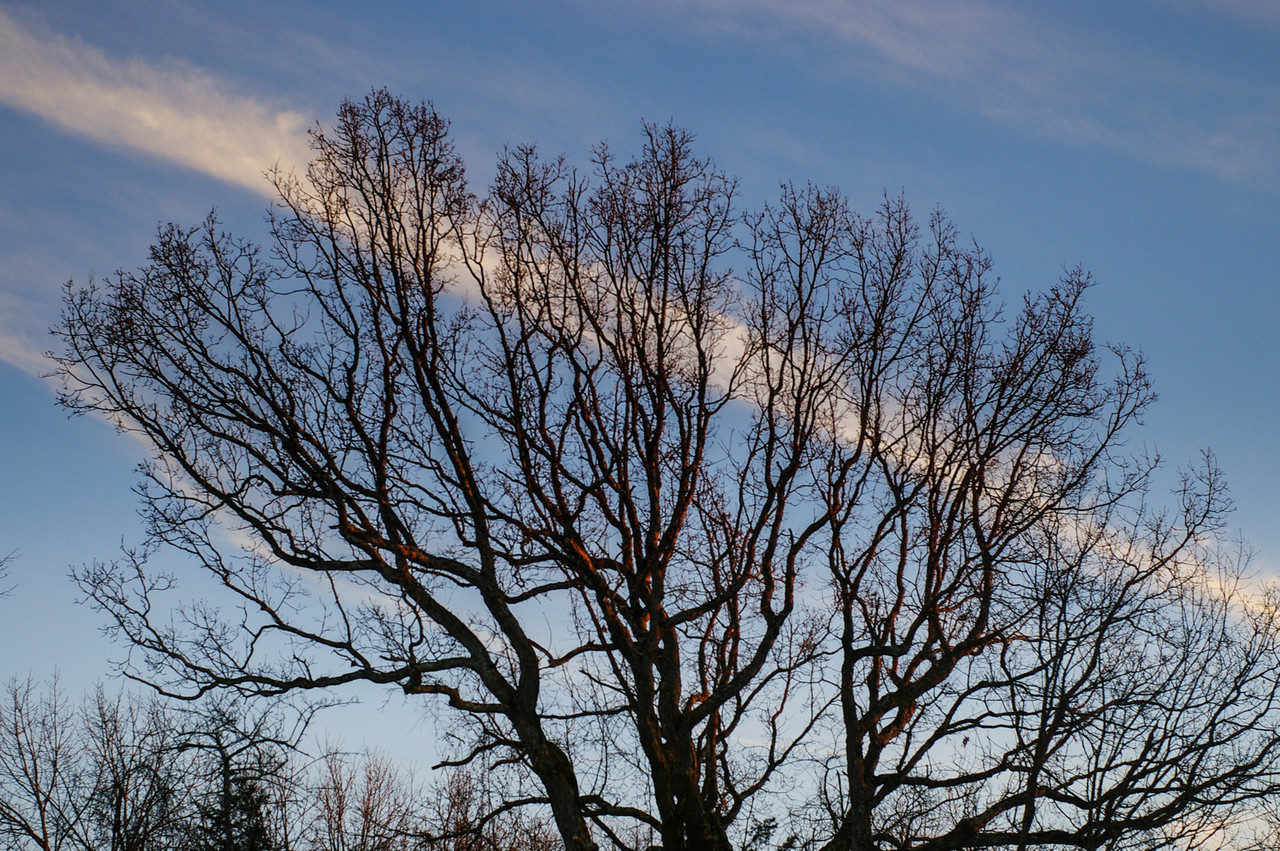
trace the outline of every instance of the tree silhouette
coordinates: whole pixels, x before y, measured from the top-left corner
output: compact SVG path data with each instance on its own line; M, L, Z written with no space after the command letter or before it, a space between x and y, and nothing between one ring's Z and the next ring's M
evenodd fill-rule
M78 573L81 583L147 661L135 675L187 697L222 688L268 696L369 681L433 699L468 743L456 762L519 766L534 783L496 806L546 806L568 850L659 842L664 849L730 849L784 789L800 790L813 839L833 848L1108 847L1196 838L1247 816L1248 800L1273 792L1277 741L1274 603L1240 595L1232 566L1212 546L1225 504L1212 467L1188 479L1178 510L1164 517L1149 506L1152 463L1124 448L1152 397L1141 357L1123 348L1098 351L1082 301L1090 279L1077 269L1006 317L985 255L939 213L920 226L900 200L863 219L833 190L785 186L776 204L739 214L736 187L677 127L646 125L641 153L625 163L600 145L587 175L525 146L505 152L487 196L474 197L440 115L376 91L312 136L315 158L304 176L277 173L269 252L223 233L216 222L162 229L146 267L66 292L59 364L70 409L102 412L155 446L142 491L149 545ZM174 580L147 562L156 547L175 548L206 568L240 607L231 614L199 601L162 618Z

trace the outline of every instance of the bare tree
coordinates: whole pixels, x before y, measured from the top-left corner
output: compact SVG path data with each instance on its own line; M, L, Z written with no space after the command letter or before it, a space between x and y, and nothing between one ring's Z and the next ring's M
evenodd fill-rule
M157 701L140 701L121 695L111 698L100 688L92 698L69 703L55 678L42 689L29 678L10 682L0 720L0 838L5 849L82 849L86 851L155 851L182 848L192 813L190 806L195 789L180 751L172 714Z
M86 796L84 792L85 768L77 736L75 710L68 703L55 678L44 694L40 694L34 681L14 678L8 683L0 711L0 835L6 849L35 848L45 851L90 848L85 829Z
M315 801L315 816L311 826L311 847L328 851L397 851L414 848L415 820L423 794L412 774L401 772L387 757L366 752L358 757L329 749L318 762L319 778L312 783L311 794Z
M277 851L300 851L309 847L313 823L318 816L317 783L313 775L317 766L317 760L308 756L302 749L289 749L283 761L277 763L274 770L261 777L259 781L266 795L265 818L268 833Z
M863 220L833 190L785 187L777 204L741 216L734 182L694 153L688 132L646 125L642 152L625 163L600 146L588 177L527 147L506 152L487 198L473 197L439 115L378 92L342 107L335 128L313 134L315 158L305 176L278 175L270 254L205 225L163 229L145 267L66 292L60 363L68 407L103 412L156 447L143 492L149 546L78 577L150 666L134 674L188 698L224 688L262 695L335 688L359 679L438 699L467 744L456 763L514 766L537 782L493 805L547 807L566 848L633 847L646 832L671 851L763 841L752 808L785 788L817 790L820 835L832 848L1115 847L1231 814L1273 788L1274 644L1270 604L1245 607L1203 581L1222 562L1206 543L1221 513L1219 485L1187 489L1181 516L1162 522L1146 507L1151 464L1123 454L1123 439L1153 398L1139 356L1098 353L1081 303L1088 276L1075 270L1008 320L1000 314L987 257L937 214L923 234L900 201ZM240 604L231 617L201 602L157 618L174 578L152 571L146 557L161 545L189 554ZM1210 697L1163 687L1115 648L1136 641L1139 657L1178 666L1180 682L1216 681ZM1214 769L1174 782L1193 756ZM1172 619L1153 637L1148 616Z
M1118 349L1119 374L1103 381L1088 318L1078 307L1089 280L1076 270L1040 297L1028 299L1002 338L985 255L959 246L954 231L938 218L920 241L904 207L891 203L856 231L850 242L855 271L848 280L865 333L850 353L843 394L862 422L832 465L848 472L825 493L833 516L828 561L838 614L838 737L844 750L825 761L824 788L831 825L830 849L1029 847L1154 847L1211 836L1241 813L1241 804L1277 790L1271 766L1279 746L1275 603L1267 597L1244 600L1233 565L1210 545L1227 503L1211 460L1183 485L1178 513L1153 515L1147 499L1152 462L1121 455L1122 435L1152 400L1140 358Z
M85 703L75 745L87 763L87 804L85 810L86 831L91 839L91 847L100 851L155 851L180 848L189 828L196 785L183 758L175 715L159 701L131 699L122 693L110 698L101 687Z
M561 846L552 826L540 816L518 808L509 807L501 799L501 793L507 789L507 784L469 769L447 770L423 795L416 829L422 851L557 851Z
M198 778L193 814L187 828L188 836L184 848L194 851L274 851L278 843L272 832L272 786L281 775L291 751L296 748L310 718L310 711L297 715L281 710L279 703L266 708L250 707L238 700L216 699L186 711L178 726L179 751L188 756L188 770Z

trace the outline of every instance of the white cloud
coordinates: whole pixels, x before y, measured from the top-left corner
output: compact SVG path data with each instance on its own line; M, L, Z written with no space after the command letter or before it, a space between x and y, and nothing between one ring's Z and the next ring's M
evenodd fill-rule
M157 68L137 60L120 62L94 47L52 34L33 34L0 9L0 103L34 115L68 131L104 143L145 152L262 194L273 194L262 173L277 163L290 170L307 162L306 118L298 112L274 109L254 98L235 93L225 82L180 62Z
M50 347L46 330L48 326L38 304L32 300L0 289L0 317L5 318L0 324L0 360L32 376L40 376L50 371L51 364L42 353Z
M44 356L39 344L11 328L0 326L0 360L29 375L39 377L50 371L51 364Z

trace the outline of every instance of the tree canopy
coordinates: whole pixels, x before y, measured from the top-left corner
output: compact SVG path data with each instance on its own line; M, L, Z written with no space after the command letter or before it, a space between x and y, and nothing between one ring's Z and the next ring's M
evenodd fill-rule
M1227 498L1211 459L1189 474L1168 510L1150 495L1155 463L1127 443L1154 397L1139 353L1097 345L1083 301L1091 279L1079 268L1006 308L986 255L939 212L919 222L899 198L862 217L833 189L785 184L774 203L742 211L737 186L676 126L645 125L640 153L625 161L601 144L584 170L525 146L504 151L489 191L475 195L439 114L380 91L342 105L335 126L312 133L314 158L304 175L277 173L266 248L225 233L216 220L161 229L146 266L68 290L60 329L63 400L72 410L102 412L155 447L141 492L149 530L148 546L79 572L79 581L146 661L135 674L176 695L227 689L267 696L368 681L424 696L466 743L456 762L514 766L526 776L499 807L544 806L568 848L724 849L772 839L820 849L1135 848L1202 841L1249 822L1276 788L1280 727L1275 600L1238 584L1244 563L1217 542ZM237 608L191 603L170 617L174 578L148 568L155 547L176 548L217 578Z

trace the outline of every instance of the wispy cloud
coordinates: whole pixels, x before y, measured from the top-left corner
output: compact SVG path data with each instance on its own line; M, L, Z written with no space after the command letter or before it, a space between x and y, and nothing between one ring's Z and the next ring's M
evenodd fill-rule
M266 195L272 190L262 173L278 162L287 169L307 162L306 118L298 112L276 109L252 97L236 93L222 80L184 64L172 63L160 68L137 60L120 61L80 41L26 29L0 9L0 103L34 115L68 131L103 143L144 152Z
M953 106L977 113L1005 126L1072 144L1106 147L1144 161L1194 168L1232 179L1280 188L1280 84L1191 63L1185 58L1130 46L1122 33L1086 32L1063 21L1053 22L1022 12L1017 5L981 0L965 0L944 4L914 0L671 0L672 8L694 12L701 23L746 37L773 40L795 35L836 43L808 60L830 74L841 68L895 85L933 93ZM1280 4L1247 0L1203 0L1212 9L1255 23L1280 25Z
M32 300L0 289L0 317L5 317L0 323L0 360L30 375L38 377L50 371L51 364L42 354L49 346L46 316L40 305Z

